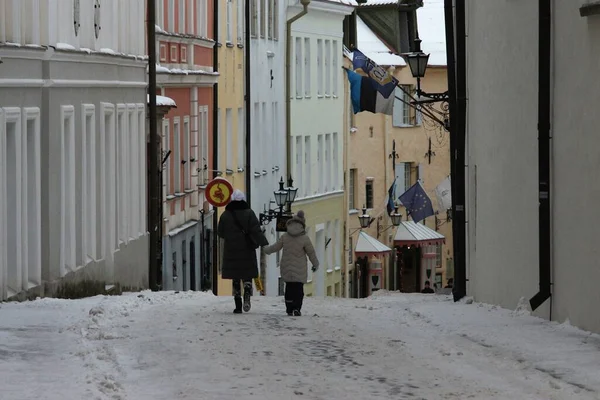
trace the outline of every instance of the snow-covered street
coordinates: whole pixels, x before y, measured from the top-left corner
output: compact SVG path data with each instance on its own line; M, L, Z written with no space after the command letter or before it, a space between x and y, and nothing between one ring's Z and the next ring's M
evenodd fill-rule
M302 317L287 317L282 298L254 297L252 312L242 315L232 315L233 299L204 293L144 292L116 297L99 296L82 300L44 299L32 302L0 304L0 368L2 400L120 399L124 400L175 399L426 399L598 399L600 395L600 337L576 329L566 324L551 323L520 313L480 304L453 303L449 296L407 295L383 292L369 299L306 299Z

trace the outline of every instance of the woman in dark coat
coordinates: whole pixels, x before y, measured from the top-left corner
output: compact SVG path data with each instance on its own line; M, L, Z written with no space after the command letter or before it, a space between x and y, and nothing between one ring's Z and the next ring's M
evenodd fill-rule
M245 196L241 191L236 189L232 194L231 202L226 206L225 211L220 218L218 226L218 236L224 239L224 245L222 265L222 279L231 279L235 304L234 313L242 313L242 309L247 313L251 306L250 299L252 292L252 279L258 277L258 264L256 250L259 246L267 246L268 242L261 229L259 221L255 214L246 201ZM241 280L244 286L243 305L242 304Z

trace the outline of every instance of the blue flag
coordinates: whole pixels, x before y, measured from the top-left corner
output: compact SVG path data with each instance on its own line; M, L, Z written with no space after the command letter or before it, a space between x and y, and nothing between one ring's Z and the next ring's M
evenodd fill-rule
M353 50L353 70L361 70L371 78L375 89L386 99L393 93L399 82L398 80L388 73L386 69L378 65L358 50Z
M388 190L388 196L387 211L390 216L395 209L395 205L394 201L395 195L395 183L396 179L394 181Z
M398 198L406 208L408 213L410 214L414 222L418 222L426 218L426 217L434 215L432 204L430 199L419 182L417 182Z

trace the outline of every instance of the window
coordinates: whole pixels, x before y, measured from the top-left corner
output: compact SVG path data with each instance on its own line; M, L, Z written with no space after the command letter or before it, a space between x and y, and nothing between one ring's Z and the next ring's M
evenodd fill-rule
M258 26L258 0L250 0L251 14L251 20L250 33L252 37L256 37L257 35L258 29L257 24Z
M180 179L181 177L181 145L180 118L175 116L173 126L173 150L172 157L174 189L175 194L182 192Z
M324 191L326 192L331 191L331 186L332 166L333 168L331 157L332 152L331 145L331 134L325 134L325 155L324 159L325 165L325 177Z
M373 207L373 180L368 180L366 181L365 192L365 205L367 209L372 209Z
M177 254L178 253L174 252L172 254L172 269L173 281L174 281L178 278L177 263Z
M443 249L443 245L441 244L437 244L436 247L436 268L442 268L442 260L443 254L442 256Z
M186 26L186 33L190 34L194 34L195 30L195 22L194 5L197 3L196 0L185 0L187 9L186 10L187 25Z
M273 0L272 6L273 8L273 17L272 26L273 38L274 40L278 40L279 36L279 4L278 6L279 0Z
M233 126L232 115L232 109L227 107L226 112L226 119L225 123L226 135L226 169L233 169L233 134L232 130Z
M404 192L410 188L411 184L411 163L403 162L395 164L396 198L403 194Z
M245 19L244 15L245 15L244 11L245 11L244 5L246 0L237 0L237 14L236 18L237 34L237 40L238 44L242 44L244 41L244 29Z
M238 130L237 134L238 142L237 148L238 152L238 158L237 165L238 169L241 168L245 168L245 151L246 147L245 138L246 138L245 133L245 127L244 110L243 106L238 109Z
M166 31L171 32L176 32L175 27L175 0L168 0L168 25Z
M126 107L123 103L117 106L117 126L115 146L115 154L117 163L116 178L116 212L114 216L117 229L117 236L114 245L114 249L118 249L120 242L125 242L127 238L127 222L128 216L127 209L128 201L127 197L129 184L127 177L129 168L128 161L130 157L129 150L128 132Z
M304 153L302 144L303 144L303 136L296 136L295 141L295 169L294 173L296 182L297 182L296 187L303 187L303 169L304 165L303 160Z
M41 173L40 156L41 152L40 133L40 108L23 108L23 134L22 164L24 168L22 175L22 182L23 192L22 205L25 209L25 219L23 223L21 235L22 240L23 288L28 289L33 285L41 285ZM91 213L88 218L94 217Z
M160 28L165 29L164 16L164 2L160 1L156 1L155 4L155 9L156 23Z
M340 189L339 180L339 172L340 166L338 161L339 159L339 152L338 135L335 131L332 135L332 148L333 146L332 162L331 160L333 170L332 185L332 190Z
M349 208L350 210L354 210L358 208L356 202L356 187L357 173L357 169L350 169L349 172L349 181L348 186L349 186L348 190L349 198Z
M323 193L324 183L325 185L323 172L324 170L324 153L323 155L324 150L323 135L319 134L317 137L317 149L318 175L318 188L317 193Z
M6 262L6 273L3 277L10 291L8 295L18 293L23 289L22 274L23 241L20 230L22 227L21 223L22 191L21 137L22 120L21 109L16 107L0 109L0 120L1 125L0 130L0 148L2 152L0 159L3 169L0 173L4 173L4 182L0 179L0 184L4 184L5 194L3 193L0 200L1 210L0 218L4 217L4 223L0 227L3 232L2 242L4 250L4 260L0 260ZM62 259L64 241L61 240L61 261ZM61 229L61 234L69 233ZM2 124L2 115L6 119Z
M185 7L184 0L179 0L178 5L178 32L180 33L184 33L186 32L185 25Z
M304 162L304 171L306 171L305 181L304 188L306 197L313 194L312 187L312 171L311 167L312 163L311 146L311 139L310 135L306 135L304 141L304 149L305 153Z
M171 141L170 136L170 123L169 119L163 119L163 127L162 131L163 137L163 151L162 158L166 157L170 149L171 151L170 144ZM172 193L170 186L170 170L171 172L170 164L172 156L170 154L162 167L163 175L163 183L165 187L165 195Z
M234 0L227 0L226 7L226 30L227 28L226 41L228 43L232 43L233 41L232 36L233 38L233 31L232 33L233 28L232 23L232 12L233 14L232 5L233 7L232 2Z
M347 48L351 50L355 48L357 42L356 38L357 34L356 27L356 12L352 13L344 18L343 27L343 38L344 44Z
M142 103L137 103L138 129L139 162L140 163L138 173L139 185L138 212L139 216L138 229L138 236L144 235L146 232L146 210L147 206L146 185L146 159L147 161L146 153L147 149L146 140L146 104Z
M317 39L317 61L316 59L317 65L317 96L322 98L323 94L323 76L324 72L323 63L323 39Z
M170 62L175 63L178 61L178 49L177 45L171 45L170 48Z
M295 68L296 90L296 98L301 98L303 94L302 83L302 39L297 37L295 39Z
M183 154L184 170L183 181L184 183L183 188L186 190L191 190L191 178L190 163L191 165L190 157L191 141L190 135L190 131L189 116L185 116L183 126Z
M208 11L207 0L196 0L196 5L197 25L196 29L197 31L197 35L201 37L208 37L208 25L207 27L208 19Z
M266 0L261 0L260 7L260 35L263 39L266 35Z
M208 105L200 106L201 132L201 137L202 141L201 146L201 156L202 154L201 163L202 167L204 170L204 179L203 184L206 184L208 180L209 146L208 121Z
M349 239L348 252L348 264L352 264L353 262L353 239L350 235Z
M397 88L395 90L395 96L393 108L393 127L402 127L413 126L415 123L415 115L414 108L410 107L407 103L411 101L410 97L407 93L412 93L412 85L400 85L404 90Z
M269 0L268 3L268 19L267 17L268 25L268 39L273 39L273 30L274 26L273 22L274 12L274 0Z
M184 240L183 239L181 248L182 252L181 251L182 259L182 290L188 290L187 285L187 274L188 276L187 267L187 250L186 241Z
M328 97L331 93L331 40L325 40L325 55L324 59L325 87L325 96Z
M96 137L96 159L98 167L96 170L96 202L97 206L96 233L98 258L101 259L105 258L108 245L112 239L112 225L109 225L114 208L114 204L111 200L114 189L114 149L115 119L115 108L113 104L107 103L101 103L100 120L100 129Z
M73 212L76 206L75 172L77 167L75 164L75 128L74 107L69 105L61 106L61 162L61 236L60 253L60 272L62 276L76 268L76 213ZM20 123L12 125L12 131L10 128L11 125L7 124L6 140L7 148L7 171L20 169L15 165L13 170L10 166L13 157L10 156L11 146L17 146L11 143L20 133ZM10 212L8 226L17 226L18 221L14 221L14 225L10 223ZM8 254L10 258L10 234L8 240L9 248ZM10 207L10 195L9 198L8 209L17 209ZM14 147L16 154L18 147ZM10 184L10 180L6 183Z
M338 92L337 90L338 86L338 61L339 57L338 50L338 43L335 39L332 43L332 71L333 75L332 80L332 95L337 98Z
M139 186L140 184L137 171L140 167L138 139L138 122L136 104L127 104L128 126L128 134L125 140L129 142L128 147L128 157L126 157L126 169L125 173L127 176L127 187L128 193L126 206L127 220L127 239L131 238L135 238L138 231L137 208L137 199L139 195Z
M341 250L337 244L339 243L338 241L341 236L340 231L340 222L338 219L334 220L333 231L332 237L335 243L335 247L331 242L330 246L332 246L334 254L334 267L338 267L341 266Z
M311 96L311 67L310 62L311 64L310 51L310 38L304 38L304 57L305 79L304 85L305 89L305 94L306 98Z

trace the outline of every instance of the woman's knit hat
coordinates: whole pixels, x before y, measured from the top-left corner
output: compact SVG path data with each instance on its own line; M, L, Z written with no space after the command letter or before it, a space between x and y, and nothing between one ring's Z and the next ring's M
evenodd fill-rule
M296 217L300 219L304 224L305 222L305 214L303 210L299 210L296 214Z
M238 189L235 189L233 192L231 197L231 201L246 201L246 198L244 193Z

